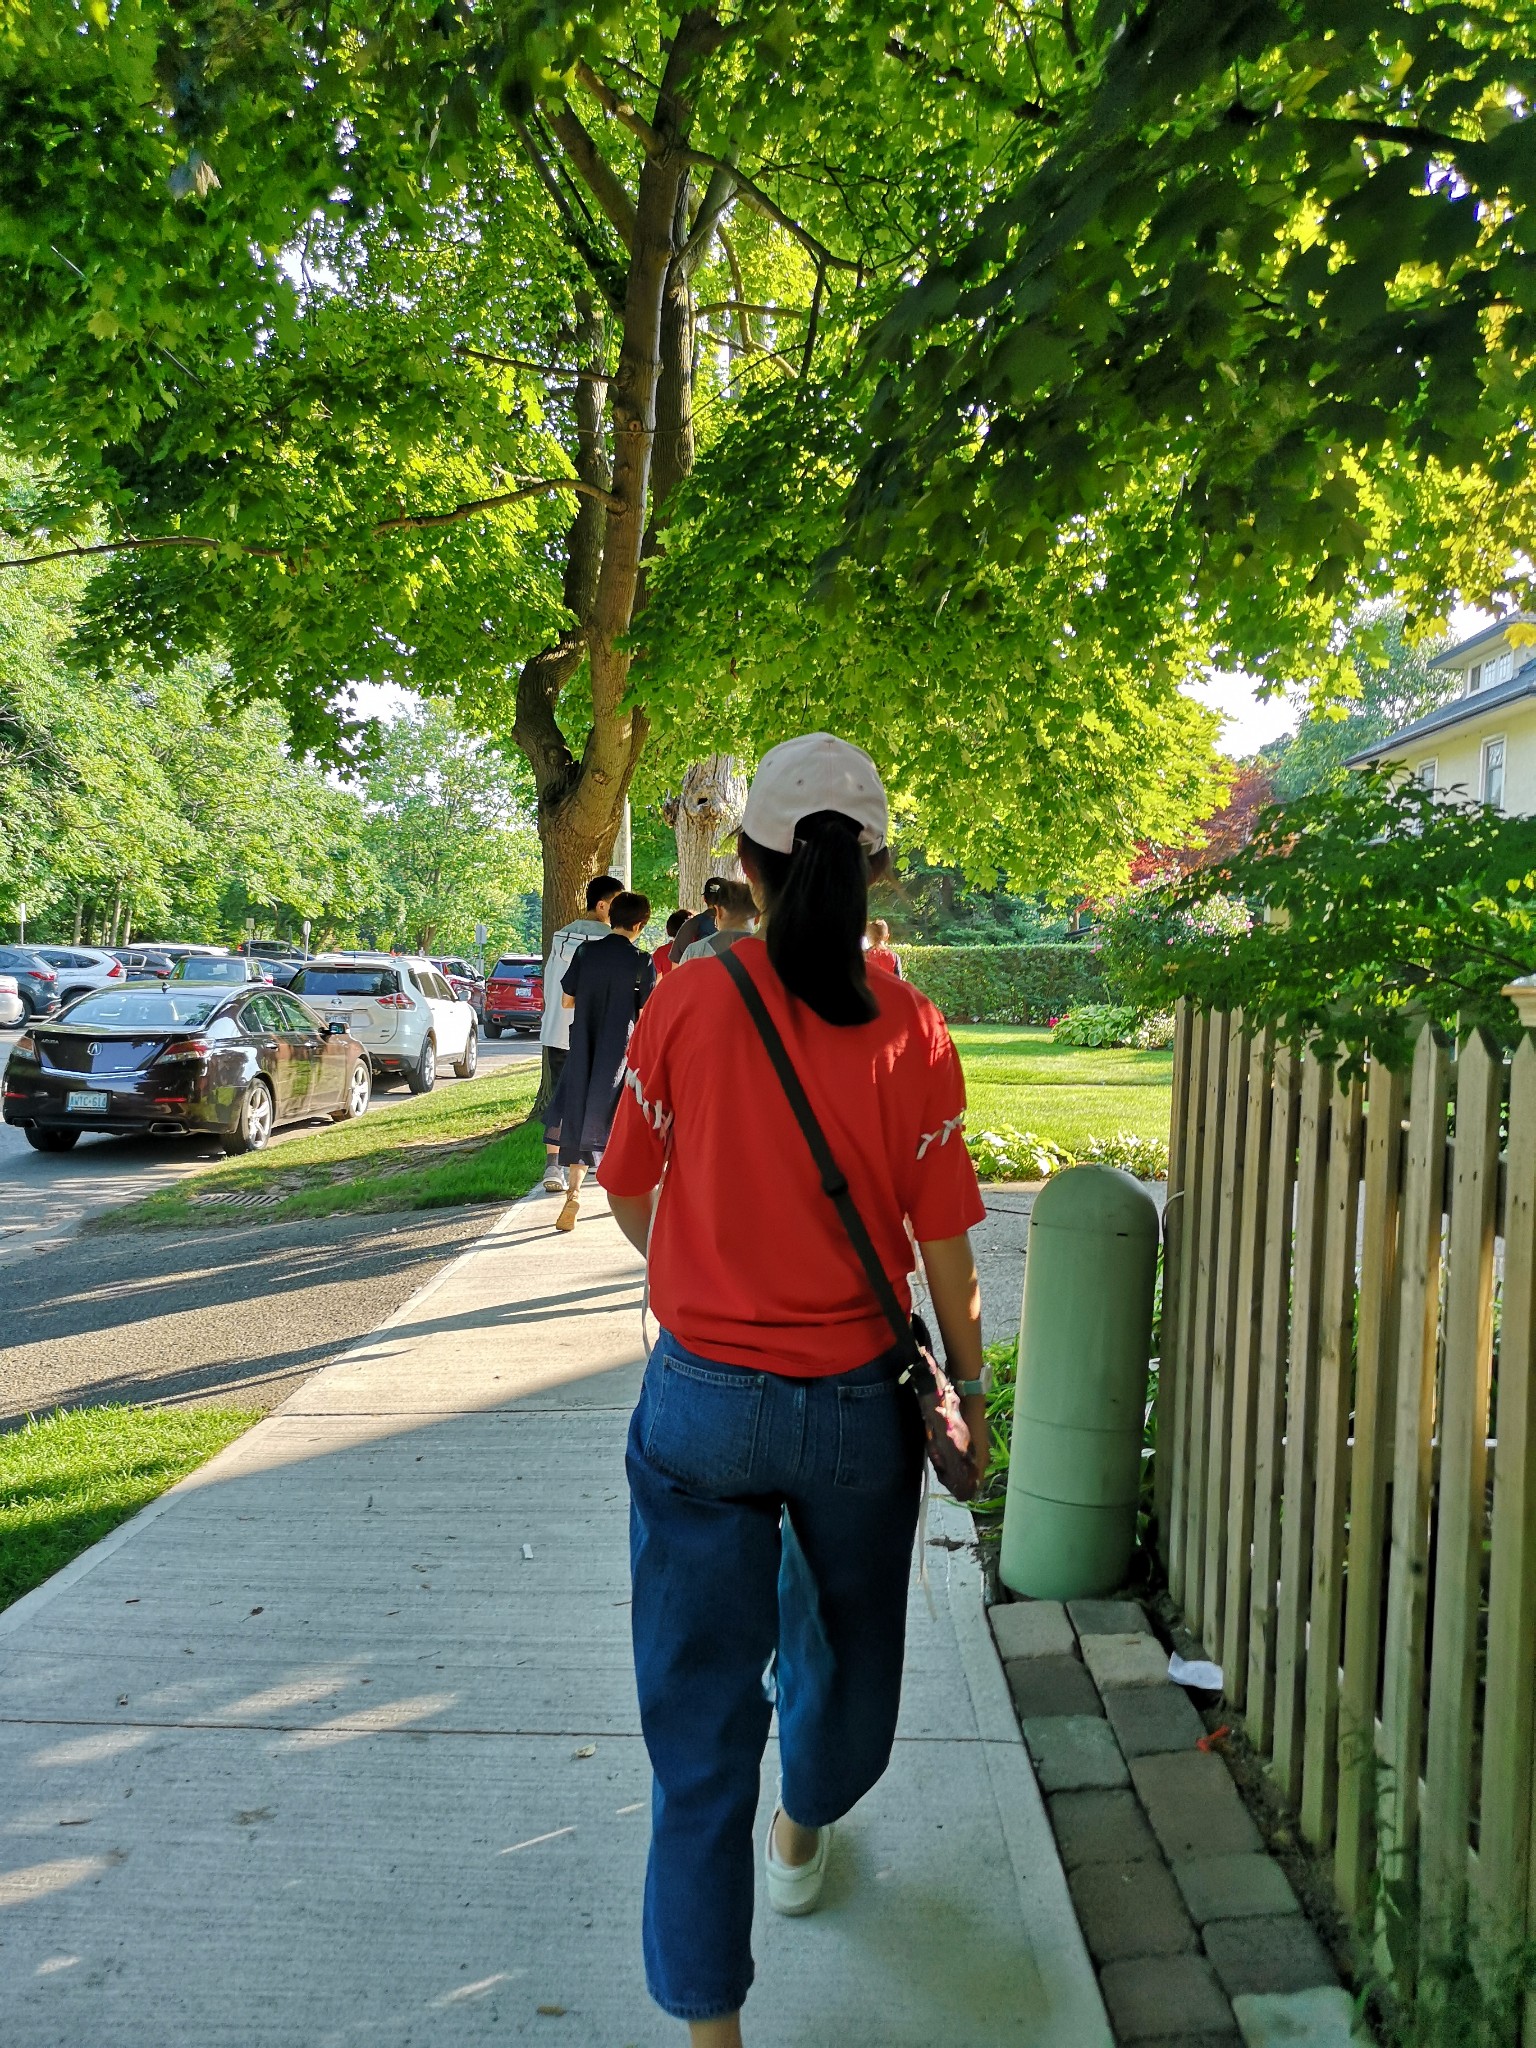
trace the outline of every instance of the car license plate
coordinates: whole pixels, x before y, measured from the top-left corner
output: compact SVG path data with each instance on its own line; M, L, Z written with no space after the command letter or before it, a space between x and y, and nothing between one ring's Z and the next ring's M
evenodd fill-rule
M106 1092L86 1091L72 1091L67 1094L66 1108L69 1113L101 1113L106 1111L109 1105L109 1096Z

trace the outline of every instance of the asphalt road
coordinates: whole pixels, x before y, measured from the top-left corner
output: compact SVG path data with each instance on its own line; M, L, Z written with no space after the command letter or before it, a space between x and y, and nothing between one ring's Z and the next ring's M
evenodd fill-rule
M46 1256L17 1259L0 1277L0 1431L55 1406L125 1401L271 1408L351 1344L370 1333L449 1259L486 1232L498 1211L490 1206L446 1212L309 1219L297 1223L165 1233L153 1231L89 1234Z
M202 1138L120 1138L88 1134L70 1154L42 1154L31 1149L20 1130L0 1122L0 1269L55 1251L71 1240L76 1226L88 1216L122 1204L218 1163L225 1156L219 1144ZM536 1057L536 1046L523 1037L490 1042L481 1037L480 1073ZM0 1030L0 1067L19 1033ZM274 1135L274 1147L315 1124L289 1126ZM375 1102L398 1102L405 1098L405 1090L398 1085ZM450 1070L439 1069L438 1088L459 1085ZM0 1316L0 1340L4 1339L6 1318Z

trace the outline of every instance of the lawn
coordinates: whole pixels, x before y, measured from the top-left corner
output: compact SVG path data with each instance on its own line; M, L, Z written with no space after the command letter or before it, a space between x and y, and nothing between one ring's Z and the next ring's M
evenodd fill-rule
M108 1406L59 1412L0 1436L0 1610L17 1600L260 1419L259 1411L215 1408L158 1408Z
M534 1185L543 1169L543 1130L526 1122L538 1087L538 1068L530 1066L486 1075L421 1097L405 1096L374 1107L361 1119L322 1128L200 1174L97 1219L96 1228L264 1222L372 1211L420 1209L514 1200Z
M951 1030L965 1069L968 1101L967 1129L973 1134L990 1129L1027 1131L1071 1150L1091 1139L1126 1130L1144 1138L1168 1139L1171 1110L1172 1051L1095 1050L1053 1045L1049 1029L1014 1026L957 1024Z

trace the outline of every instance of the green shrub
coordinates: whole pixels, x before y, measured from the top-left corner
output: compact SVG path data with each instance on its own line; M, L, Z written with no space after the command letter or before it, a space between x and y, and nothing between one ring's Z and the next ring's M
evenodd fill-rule
M1072 1150L1035 1134L1007 1127L968 1133L966 1143L980 1180L1044 1180L1055 1172L1077 1164L1103 1164L1118 1167L1140 1179L1164 1180L1168 1172L1168 1145L1163 1139L1143 1137L1127 1130L1090 1138Z
M1139 1021L1139 1013L1133 1006L1100 1003L1076 1006L1057 1021L1052 1033L1052 1043L1096 1049L1128 1046Z
M1152 1010L1180 996L1217 1011L1242 1007L1247 1021L1270 1024L1294 1047L1319 1034L1327 1046L1344 1046L1357 1069L1367 1048L1390 1063L1406 1061L1425 1022L1447 1033L1481 1026L1505 1046L1517 1040L1517 1015L1501 988L1536 969L1536 816L1513 815L1373 770L1261 813L1251 842L1220 865L1142 892L1124 936L1111 923L1103 952L1116 995ZM1235 901L1265 906L1266 915L1251 922L1231 915Z
M1075 1007L1056 1023L1052 1036L1053 1043L1092 1049L1129 1048L1142 1050L1165 1049L1173 1043L1174 1025L1171 1011L1145 1015L1132 1005L1088 1004Z
M1104 984L1095 950L1082 945L1041 945L1017 946L902 946L901 955L907 976L952 1022L1048 1024L1075 1006L1103 1000Z

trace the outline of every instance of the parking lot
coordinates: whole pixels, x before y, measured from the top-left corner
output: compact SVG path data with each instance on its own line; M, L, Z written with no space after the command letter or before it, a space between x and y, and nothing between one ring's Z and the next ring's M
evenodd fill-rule
M59 1247L85 1217L129 1201L216 1163L225 1156L221 1146L205 1138L84 1136L72 1152L46 1155L33 1150L20 1129L0 1123L0 1265ZM491 1041L481 1037L480 1073L530 1061L538 1057L537 1041L520 1036ZM278 1130L271 1141L275 1147L315 1124L299 1124ZM20 1032L0 1030L0 1067ZM450 1067L440 1067L436 1087L442 1090L458 1085ZM405 1099L405 1089L398 1085L374 1101L397 1102Z

